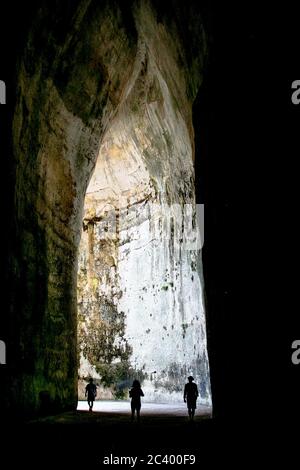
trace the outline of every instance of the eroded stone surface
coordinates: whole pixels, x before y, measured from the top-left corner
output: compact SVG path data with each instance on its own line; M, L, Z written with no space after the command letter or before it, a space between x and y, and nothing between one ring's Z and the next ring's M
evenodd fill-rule
M75 408L77 400L77 354L76 349L77 287L77 253L82 227L84 196L101 148L113 165L121 147L123 170L128 169L126 180L119 174L117 178L121 193L127 185L141 207L140 194L155 200L182 203L188 197L193 202L192 160L193 138L191 105L201 81L201 73L205 47L204 35L199 14L180 2L172 1L172 8L166 9L155 2L120 2L79 0L45 7L36 13L26 46L18 63L18 83L13 131L15 186L15 217L9 264L10 280L10 329L13 334L9 340L10 354L10 392L1 389L1 401L15 410L37 411L44 406L54 409ZM112 247L107 259L104 249L100 255L110 277L117 264L119 280L127 278L128 291L133 281L128 278L128 265L144 274L143 288L153 270L157 270L156 282L159 286L162 281L161 251L153 251L159 267L137 268L139 257L126 255L126 234L121 232L122 241L118 255ZM188 291L177 291L170 287L160 297L159 310L165 311L173 301L191 295ZM162 246L167 268L174 262L167 247ZM195 320L195 305L185 318L188 325ZM150 235L146 221L136 229ZM192 289L200 288L198 298L201 303L201 287L197 276ZM172 307L179 322L184 310ZM186 275L190 276L190 260L186 258ZM117 164L113 172L116 177L121 166ZM145 248L139 248L141 256L146 256ZM138 315L138 310L131 309L133 317ZM171 329L171 323L164 322L164 326ZM197 329L187 328L186 334ZM128 302L134 301L129 295Z
M202 403L210 403L209 371L206 347L206 332L201 279L201 252L186 241L181 225L187 205L195 213L193 151L192 103L187 94L186 79L179 59L182 52L171 34L162 24L158 24L150 8L135 11L138 34L138 45L135 65L125 98L103 138L95 170L87 190L84 215L84 227L79 252L78 291L79 311L91 336L99 317L108 325L117 321L123 322L123 328L115 333L114 340L122 345L119 355L114 358L111 368L117 367L114 362L119 361L124 364L122 374L118 369L112 379L117 391L129 385L133 377L140 377L148 400L161 402L182 400L182 388L187 376L193 374L199 386ZM105 342L99 337L99 351L103 358L94 359L101 377L101 363L105 362ZM87 333L82 341L86 350L89 337ZM80 375L85 376L87 371L84 367ZM114 335L110 327L107 334ZM193 234L200 228L195 226ZM107 348L113 348L107 341Z

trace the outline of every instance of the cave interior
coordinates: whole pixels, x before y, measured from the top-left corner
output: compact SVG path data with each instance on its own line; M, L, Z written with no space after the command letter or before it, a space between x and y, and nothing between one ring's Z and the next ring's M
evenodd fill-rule
M229 28L222 18L230 18L231 12L207 3L168 1L162 4L154 0L121 2L75 0L61 4L44 2L42 7L35 2L20 10L20 19L14 17L14 1L5 7L8 24L14 25L9 36L10 47L3 59L3 79L7 86L7 106L1 109L4 131L6 182L1 188L2 213L6 224L2 279L4 312L1 334L7 348L7 364L0 369L0 390L1 408L19 416L76 409L78 397L78 366L80 361L77 334L84 307L92 316L97 296L101 296L104 315L112 317L118 312L119 352L125 359L115 363L126 367L126 378L130 367L146 382L149 396L158 388L177 400L182 377L192 372L196 375L203 401L213 399L214 416L232 413L240 391L248 389L248 373L238 361L237 354L242 342L236 334L240 320L228 295L233 278L233 243L240 243L230 235L244 222L231 214L235 184L243 191L233 175L240 162L240 145L244 140L246 127L238 118L242 103L235 96L239 96L244 84L236 78L245 72L249 80L256 80L254 69L243 57L252 23L248 10L242 14L240 23ZM205 242L202 250L182 250L181 243L163 237L164 229L156 227L160 244L152 240L149 213L151 203L153 219L158 221L161 208L173 207L172 219L176 224L178 207L205 203ZM117 240L101 240L103 251L95 241L106 210L116 209L117 202L120 212L126 213L126 230L116 230ZM250 122L256 111L254 90L246 95ZM120 380L112 392L122 394L123 368L114 367ZM248 139L243 159L250 161L253 150ZM149 347L159 367L149 368ZM176 360L163 353L162 342L167 345L165 351L171 351ZM146 319L142 325L136 320L141 313ZM127 322L126 304L130 308L131 320ZM236 148L231 146L234 126ZM195 353L188 348L191 342L196 346ZM138 247L138 237L147 243ZM136 340L141 335L145 349ZM193 355L192 364L184 355ZM12 34L17 26L19 35Z

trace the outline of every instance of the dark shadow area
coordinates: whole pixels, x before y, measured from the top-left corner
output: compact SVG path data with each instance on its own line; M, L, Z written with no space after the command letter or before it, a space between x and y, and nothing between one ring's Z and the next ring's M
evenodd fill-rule
M261 7L252 2L241 3L239 8L207 2L205 14L210 40L210 53L205 76L194 107L197 201L205 204L205 241L203 254L207 315L208 344L214 415L214 420L196 421L193 427L183 419L171 418L166 422L157 417L145 421L141 428L134 428L117 416L112 419L95 416L96 425L91 424L88 430L69 424L67 431L56 425L21 425L10 416L2 420L11 455L17 449L20 462L36 461L36 453L47 452L47 460L55 464L61 452L65 462L97 462L112 451L118 454L148 453L161 451L183 453L196 452L199 457L198 463L213 462L219 452L210 453L218 445L224 461L249 444L245 434L253 425L255 432L255 453L259 452L260 444L266 454L268 445L258 443L259 435L270 435L272 420L282 419L285 410L274 413L282 396L290 411L284 416L299 415L299 372L290 362L290 343L298 335L299 327L292 300L297 300L297 284L286 265L280 277L288 276L281 282L266 270L278 273L277 258L279 246L290 260L296 254L289 244L298 240L286 235L278 243L278 213L285 214L284 223L294 220L297 207L295 203L298 185L296 168L298 141L299 109L291 108L289 99L290 81L299 77L299 67L290 65L296 61L296 45L299 41L298 34L288 34L284 43L289 52L281 63L277 28L268 29L270 22L263 14ZM11 165L11 128L15 96L15 62L22 48L22 39L29 24L34 6L13 1L1 7L6 28L0 28L1 46L0 78L7 82L7 106L0 108L1 146L4 180L1 186L1 212L5 225L3 247L14 245L12 204L14 184ZM1 253L1 283L3 290L1 320L1 339L12 338L14 325L10 323L7 279L8 251L4 249ZM1 386L10 388L6 374L14 375L7 365L0 369ZM283 154L294 153L286 169L282 170ZM290 294L276 301L273 293L285 288ZM298 28L288 15L287 22L293 32ZM289 204L285 205L281 198L288 190ZM49 398L45 395L40 397L46 409ZM285 98L275 99L284 88ZM93 441L88 452L83 452L88 442ZM281 344L279 358L274 344ZM8 365L11 344L8 340ZM264 231L269 220L272 228ZM284 128L283 115L288 117ZM287 191L287 177L291 183ZM283 317L288 318L282 327Z
M0 106L0 124L1 134L0 138L1 154L1 159L3 167L3 183L0 187L0 210L6 227L1 236L3 247L0 254L0 277L2 306L0 316L0 334L1 340L5 341L7 353L6 365L0 367L0 376L1 392L4 396L10 393L11 384L11 377L14 373L10 366L13 360L14 340L14 329L18 326L13 324L10 315L9 275L11 250L15 248L16 234L14 228L14 191L15 181L14 177L12 135L13 116L16 99L16 65L24 47L24 42L30 26L33 13L40 2L36 1L25 3L14 1L4 3L1 8L1 15L3 22L0 32L0 76L6 86L6 104ZM0 409L0 416L4 418L5 411Z
M266 23L265 12L255 4L247 2L240 6L226 5L218 6L211 1L207 22L210 33L210 52L205 76L194 106L194 119L196 146L196 167L197 201L205 203L205 242L203 252L204 275L207 306L208 344L211 367L211 376L214 412L217 419L234 418L243 425L246 416L251 416L255 411L256 402L253 398L259 389L262 395L269 389L267 376L268 372L266 364L268 336L265 327L267 320L267 306L258 300L260 293L264 242L262 238L265 225L265 209L262 202L266 189L267 177L271 158L267 144L270 96L266 90L266 83L270 83L267 73L271 50L266 42ZM267 403L267 397L262 402Z

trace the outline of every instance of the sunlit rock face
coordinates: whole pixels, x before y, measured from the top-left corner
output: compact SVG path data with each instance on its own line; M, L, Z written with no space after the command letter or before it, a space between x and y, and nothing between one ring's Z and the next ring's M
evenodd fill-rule
M209 388L202 292L200 253L184 250L184 244L161 239L164 232L159 223L163 203L174 204L194 203L192 103L200 86L206 48L201 16L194 2L171 1L166 3L146 0L139 2L77 0L73 2L54 2L37 11L17 65L16 94L12 141L14 160L11 168L15 182L12 233L8 265L9 289L9 358L10 390L0 387L0 399L10 410L32 412L74 409L77 404L77 302L81 317L98 313L98 327L104 341L109 338L112 353L105 355L107 383L116 377L109 376L109 365L121 360L120 377L132 369L140 374L147 397L176 397L188 372L192 372L200 387L203 400L209 399ZM115 240L100 240L96 230L105 205L116 207L116 201L124 210L134 207L138 208L139 219L128 214L124 228L118 228ZM78 284L78 248L81 237L81 244ZM158 203L150 217L149 212L152 203ZM102 305L104 318L99 314ZM81 236L83 220L85 230Z
M76 408L78 367L77 354L77 258L82 222L82 212L85 192L99 152L99 148L104 131L122 100L122 93L132 73L137 49L137 36L131 14L116 4L112 7L109 2L94 2L80 0L76 2L55 4L39 9L33 19L33 27L29 33L26 46L18 65L17 91L13 130L15 185L15 222L10 259L11 293L11 329L10 364L12 372L11 389L4 398L12 411L38 412L45 407L54 410Z
M133 72L125 90L123 102L104 135L95 169L86 193L82 235L79 251L78 290L78 308L84 331L83 348L88 351L89 333L93 331L94 321L100 318L119 349L110 362L112 396L122 396L133 377L140 377L147 401L168 402L182 400L183 387L187 376L192 374L199 386L200 402L210 404L209 368L206 347L206 334L201 267L201 246L199 221L196 216L194 189L192 102L187 92L186 78L180 59L184 52L180 47L180 42L160 23L146 2L143 8L134 10L138 36L138 46ZM105 354L95 361L97 373L102 373L101 363L107 358ZM86 361L82 361L80 376L94 372L86 368ZM114 332L107 326L119 321L121 327ZM99 355L106 346L100 340ZM116 369L116 363L124 366ZM94 357L87 355L92 363Z

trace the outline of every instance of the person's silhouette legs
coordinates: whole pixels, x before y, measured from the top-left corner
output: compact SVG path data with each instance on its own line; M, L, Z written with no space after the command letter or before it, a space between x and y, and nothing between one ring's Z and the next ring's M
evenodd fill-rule
M93 401L92 400L88 400L89 410L90 411L92 411L93 405Z
M189 419L192 421L193 421L195 413L195 409L193 408L188 408Z
M135 413L136 411L137 421L139 424L140 420L140 408L138 407L132 406L131 421L133 422L135 417Z

